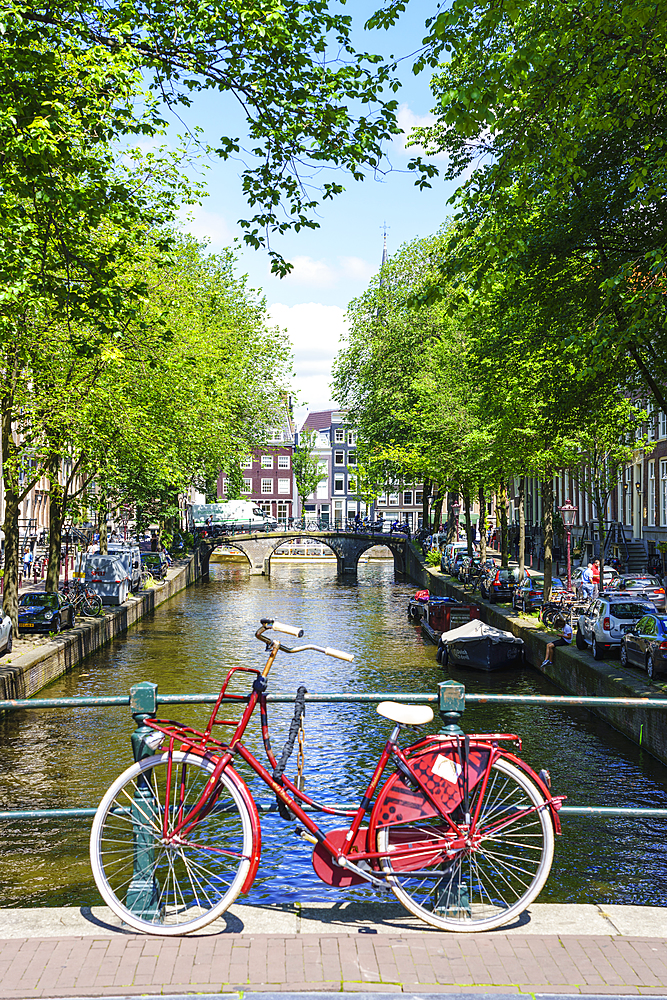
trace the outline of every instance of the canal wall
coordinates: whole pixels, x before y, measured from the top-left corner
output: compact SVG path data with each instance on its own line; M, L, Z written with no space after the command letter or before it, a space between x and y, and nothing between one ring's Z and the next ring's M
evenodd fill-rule
M574 645L556 650L553 664L542 667L547 643L554 638L554 633L547 632L535 618L524 618L511 609L491 606L480 597L475 599L481 610L481 619L492 626L511 632L524 640L527 662L541 672L566 693L582 696L650 698L662 697L667 691L667 684L652 684L633 669L621 667L616 653L606 660L595 661L589 652L577 650ZM667 765L667 728L664 711L636 708L599 706L591 711ZM436 569L427 567L412 546L406 546L406 570L408 578L437 596L449 596L469 602L472 598Z
M55 636L48 642L17 656L16 651L0 660L0 700L28 698L68 671L90 654L125 631L130 626L180 591L192 584L203 575L199 551L188 558L174 561L164 582L151 589L130 596L122 606L109 608L103 618L84 618L72 629Z

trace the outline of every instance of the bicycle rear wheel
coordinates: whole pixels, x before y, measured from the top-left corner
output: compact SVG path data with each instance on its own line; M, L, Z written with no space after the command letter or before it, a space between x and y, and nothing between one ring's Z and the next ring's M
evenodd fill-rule
M456 853L450 860L445 856L442 845L448 829L440 818L409 825L393 825L377 829L377 851L390 852L408 844L423 845L424 850L417 859L380 859L380 867L390 875L388 882L395 895L408 910L432 926L458 932L476 932L502 926L520 914L537 896L545 884L553 861L554 837L552 821L540 790L517 768L501 758L493 765L481 806L477 827L479 838L475 846ZM477 785L470 795L470 815L477 809L481 785ZM451 819L460 824L464 817L456 810Z
M98 616L101 614L103 605L102 599L99 595L93 594L88 595L84 595L81 604L81 611L84 616Z
M169 753L164 752L135 763L112 784L100 803L91 828L90 855L94 878L103 899L124 922L137 930L160 935L187 934L204 926L224 912L241 891L252 861L253 834L251 816L240 792L229 775L221 775L211 809L192 829L172 844L163 835ZM214 763L187 752L173 752L167 832L197 803L214 769Z

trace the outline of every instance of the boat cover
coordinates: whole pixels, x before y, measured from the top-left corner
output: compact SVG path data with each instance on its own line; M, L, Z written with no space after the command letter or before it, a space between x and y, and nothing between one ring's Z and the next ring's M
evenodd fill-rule
M477 619L474 619L457 628L443 633L440 640L443 644L458 640L474 640L487 639L494 643L506 643L523 644L523 640L510 633L495 628Z

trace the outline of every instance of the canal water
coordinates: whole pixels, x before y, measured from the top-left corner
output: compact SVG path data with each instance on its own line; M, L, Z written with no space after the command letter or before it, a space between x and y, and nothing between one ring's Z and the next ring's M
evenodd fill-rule
M260 617L267 616L302 626L309 641L345 649L356 655L353 664L313 654L278 657L270 678L270 690L294 693L301 682L312 692L435 691L444 671L435 663L435 648L423 645L419 630L407 622L406 605L415 587L394 581L392 562L371 562L361 567L357 582L337 580L332 565L274 565L271 578L249 577L243 565L212 565L210 580L188 588L43 692L42 697L123 694L138 680L156 681L162 694L216 692L229 666L264 664L263 647L253 637ZM114 778L131 763L132 719L125 708L16 712L0 718L0 809L93 806ZM555 792L567 795L570 803L667 807L667 768L585 711L518 707L470 706L463 721L466 731L516 732L524 738L523 756L534 768L549 767ZM552 873L539 901L667 905L665 824L657 820L605 820L564 817ZM79 906L99 903L88 863L89 820L0 822L0 906ZM391 725L368 705L308 705L306 728L306 790L329 801L348 801L360 795ZM325 901L340 897L313 875L309 845L295 837L293 826L272 815L263 819L263 860L247 902ZM533 669L526 668L494 674L452 673L472 691L557 694L557 689ZM291 705L269 706L274 751L281 750L292 713ZM209 708L172 706L170 717L202 726ZM269 802L269 791L241 769L259 800ZM261 750L259 729L253 722L246 741L259 756ZM361 886L346 895L372 899L373 890ZM336 818L322 824L328 828L345 824ZM438 731L437 720L423 731ZM286 773L294 774L294 757Z

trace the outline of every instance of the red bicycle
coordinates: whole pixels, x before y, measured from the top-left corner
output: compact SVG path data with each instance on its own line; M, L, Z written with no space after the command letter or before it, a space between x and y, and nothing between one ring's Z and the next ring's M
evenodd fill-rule
M536 773L503 743L521 750L521 738L512 734L432 735L403 750L397 745L401 727L423 725L434 719L431 707L382 702L376 710L395 724L357 809L347 812L315 802L282 773L290 750L289 741L279 764L270 747L267 712L267 678L278 653L313 651L352 661L351 654L313 645L290 647L264 633L271 630L300 638L304 631L264 618L256 634L270 652L263 670L239 667L229 670L204 732L169 720L146 719L153 732L144 741L153 753L126 769L106 792L94 817L90 840L93 874L102 897L124 922L139 931L163 935L185 934L199 929L225 912L240 893L250 890L261 858L261 829L257 807L248 788L232 764L235 758L246 762L275 793L281 814L303 824L297 832L314 844L313 866L320 879L339 889L366 882L392 891L409 912L440 929L466 932L492 929L513 920L535 899L545 883L551 866L561 798L552 796L547 772ZM263 766L241 741L258 704L264 745L272 772ZM303 806L332 815L348 815L350 826L325 833ZM230 682L237 674L249 674L254 678L249 695L229 691ZM240 721L221 718L222 705L244 705ZM301 688L291 732L292 745L304 696ZM227 741L213 737L218 726L234 730ZM394 771L380 787L380 779L390 764Z

